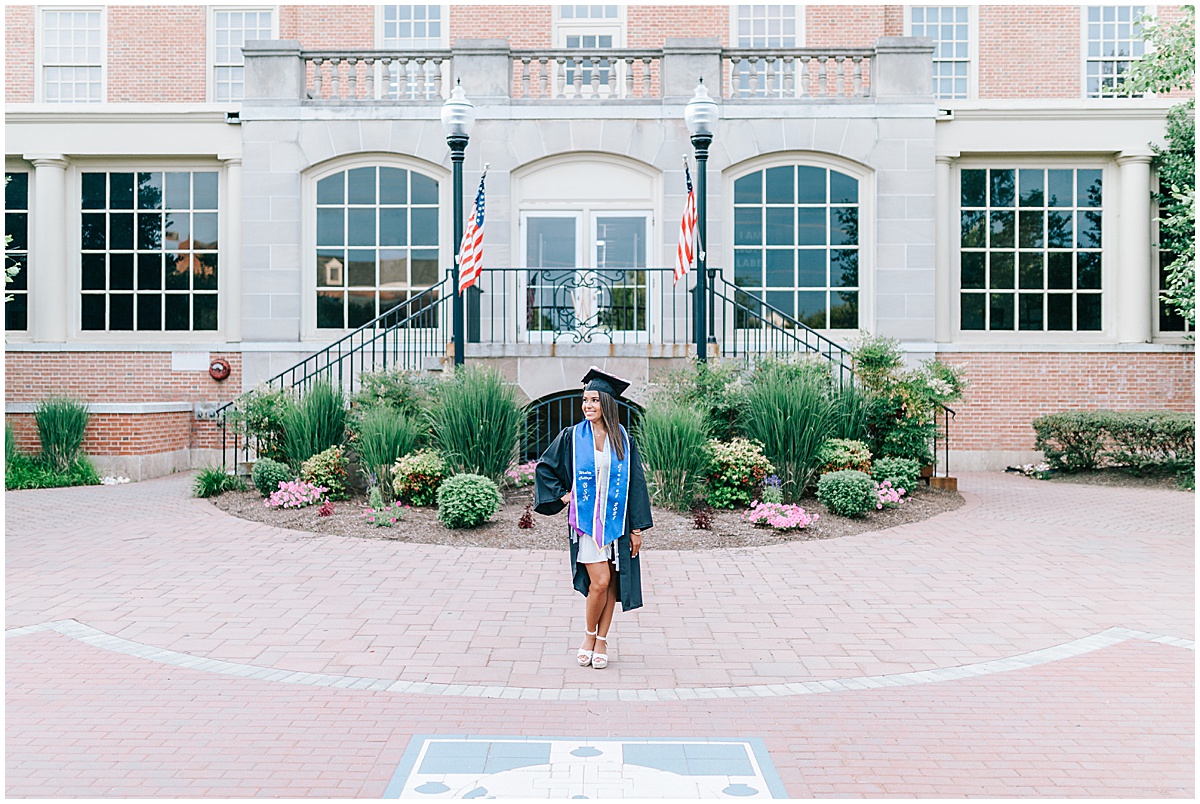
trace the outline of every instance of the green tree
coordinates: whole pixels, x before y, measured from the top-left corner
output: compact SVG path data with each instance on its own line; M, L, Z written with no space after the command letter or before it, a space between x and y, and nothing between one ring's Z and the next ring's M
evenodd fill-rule
M1154 145L1154 164L1160 179L1160 191L1154 195L1161 208L1160 247L1174 256L1166 267L1167 284L1161 297L1179 312L1191 325L1195 323L1195 138L1194 97L1171 108L1168 114L1165 148ZM1133 64L1125 80L1118 89L1121 94L1166 93L1177 91L1192 92L1195 75L1195 6L1182 6L1182 18L1172 23L1164 23L1151 15L1144 16L1141 22L1141 36L1149 46L1144 57Z

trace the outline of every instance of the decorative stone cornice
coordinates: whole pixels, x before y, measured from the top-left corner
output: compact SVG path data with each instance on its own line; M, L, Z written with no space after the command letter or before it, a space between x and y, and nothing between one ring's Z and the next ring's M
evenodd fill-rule
M70 162L61 154L24 154L23 158L33 164L35 168L42 167L55 167L66 170Z
M1116 161L1118 165L1123 166L1129 164L1148 164L1152 161L1154 154L1147 151L1132 151L1130 152L1123 152L1117 156Z

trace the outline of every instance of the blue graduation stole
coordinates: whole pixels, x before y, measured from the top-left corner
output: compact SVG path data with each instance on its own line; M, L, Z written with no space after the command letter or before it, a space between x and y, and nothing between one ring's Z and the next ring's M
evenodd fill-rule
M612 457L610 467L606 499L597 503L597 488L598 482L595 464L593 431L590 422L586 420L573 428L573 450L574 482L569 521L578 533L593 539L599 549L603 549L609 544L616 541L624 532L628 487L630 452L628 439L622 426L621 435L625 440L625 457L618 460L611 446L612 433L608 435L607 449Z

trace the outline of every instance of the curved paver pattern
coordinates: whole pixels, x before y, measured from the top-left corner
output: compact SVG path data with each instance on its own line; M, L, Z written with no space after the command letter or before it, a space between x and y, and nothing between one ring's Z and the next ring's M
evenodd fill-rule
M654 551L651 530L643 569L647 607L631 614L618 613L607 685L653 688L775 684L914 672L983 662L1051 647L1117 627L1193 639L1193 496L1178 492L1049 484L998 474L978 474L960 480L972 504L925 522L841 539L722 551ZM190 477L179 476L136 484L8 494L7 628L71 619L125 639L191 655L289 671L438 683L563 688L595 686L596 678L572 665L582 602L567 585L565 551L459 549L298 533L239 520L188 496ZM560 527L558 520L539 520L538 527Z

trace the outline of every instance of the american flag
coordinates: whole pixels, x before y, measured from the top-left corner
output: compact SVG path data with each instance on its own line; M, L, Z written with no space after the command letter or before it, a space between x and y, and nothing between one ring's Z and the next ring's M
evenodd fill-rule
M480 181L473 214L465 229L460 247L459 260L459 283L458 290L460 294L476 283L483 267L483 250L485 195L486 170Z
M685 160L685 174L688 190L685 207L682 219L677 251L676 262L674 269L674 281L675 285L690 270L694 257L694 247L697 219L695 196L688 166Z

